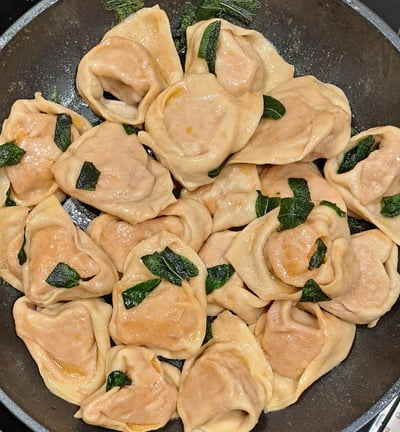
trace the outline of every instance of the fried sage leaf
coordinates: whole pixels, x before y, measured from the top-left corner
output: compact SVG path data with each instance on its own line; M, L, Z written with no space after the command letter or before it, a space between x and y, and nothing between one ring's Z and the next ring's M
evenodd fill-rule
M381 209L380 211L383 216L387 217L392 218L396 217L400 215L400 193L394 195L383 197L381 200Z
M210 23L206 28L203 34L200 44L198 52L198 57L206 60L208 67L210 73L215 74L216 54L219 36L221 28L221 21L217 20Z
M95 191L96 187L100 174L100 172L95 166L92 162L85 161L82 166L80 173L76 182L76 189L88 190L89 191Z
M215 290L220 288L230 279L234 272L234 267L230 264L221 264L208 268L207 267L206 288L206 295L211 294Z
M63 152L67 150L70 145L72 141L71 136L71 131L72 119L70 115L66 114L58 114L57 117L55 130L54 137L54 141L58 148Z
M18 146L12 141L0 145L0 167L17 165L22 159L26 152L25 150Z
M199 273L198 268L187 258L174 252L167 246L162 252L156 252L152 254L143 256L141 259L150 272L159 277L167 280L171 283L175 285L181 286L183 280L187 280L198 275Z
M316 249L310 259L308 269L310 270L315 268L319 268L323 263L326 255L327 249L327 247L323 241L320 238L316 240Z
M372 135L369 135L362 140L361 139L357 145L345 153L342 160L337 169L337 173L340 174L347 172L351 170L361 161L367 158L372 151L376 149L375 140Z
M79 285L81 278L78 272L71 267L67 264L60 261L49 275L46 280L47 283L57 288L72 288Z
M312 279L309 279L305 284L302 290L302 293L300 301L305 302L310 302L314 303L319 302L326 301L330 300L329 296L326 295L316 281Z
M161 278L153 279L141 282L122 292L122 296L125 308L128 309L132 308L138 305L161 283L162 279Z
M132 382L130 378L123 372L118 370L113 370L108 376L106 382L106 393L114 387L120 387L130 385Z

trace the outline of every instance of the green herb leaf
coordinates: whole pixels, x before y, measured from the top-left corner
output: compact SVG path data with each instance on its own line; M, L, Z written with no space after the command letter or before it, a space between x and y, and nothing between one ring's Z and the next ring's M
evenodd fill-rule
M222 17L230 21L234 19L247 26L251 24L261 3L257 0L221 0L220 2L222 10L221 17Z
M57 146L62 152L66 151L72 142L71 137L71 131L72 119L70 115L62 113L64 114L58 114L57 117L54 137L54 141Z
M263 95L264 105L264 109L262 117L265 118L270 118L274 120L277 120L283 117L286 112L286 109L284 105L278 100L272 97L267 95Z
M369 230L375 228L375 227L376 226L369 222L362 219L357 218L350 216L348 216L347 220L350 232L350 234L354 234Z
M316 249L310 259L308 269L311 270L315 268L319 268L323 263L324 262L327 250L327 246L325 244L321 239L317 239L316 242Z
M149 271L159 277L167 280L171 283L176 285L181 286L183 280L187 280L198 275L199 274L198 269L189 259L172 251L168 246L161 252L156 252L152 254L143 256L142 261Z
M320 205L323 205L329 207L335 211L339 217L345 217L346 215L346 213L337 206L337 204L326 200L322 200L321 202L320 200Z
M8 207L12 207L17 205L15 201L11 199L11 188L9 188L6 194L5 206Z
M273 197L264 196L261 192L262 191L257 190L257 197L255 205L256 216L259 217L263 216L267 213L280 205L281 198L277 196Z
M50 98L51 101L55 103L59 103L59 91L57 86L55 84L52 88Z
M17 165L25 154L26 152L25 150L18 146L13 142L8 142L0 145L0 167Z
M309 201L311 201L311 197L309 189L307 180L303 178L289 178L288 181L290 187L293 193L294 197L294 198Z
M380 212L383 216L387 217L392 218L396 217L400 215L400 193L394 195L383 197L381 200L381 208Z
M215 290L220 288L230 279L234 272L234 267L230 264L221 264L206 269L208 273L206 279L206 295L211 294Z
M27 261L27 257L25 249L26 241L26 237L25 230L24 228L23 239L22 244L17 256L18 258L19 264L22 265Z
M127 124L123 124L124 129L128 136L129 135L135 134L137 135L140 130L139 128L132 125Z
M367 158L372 151L376 149L375 140L372 135L369 135L363 139L359 141L357 145L345 153L341 162L338 167L337 172L339 174L347 172L351 170L361 161Z
M80 189L84 190L93 191L96 189L97 182L100 175L100 172L95 166L92 162L85 161L82 166L81 170L76 183L76 189Z
M49 275L46 280L47 283L57 288L72 288L79 285L81 278L78 272L77 272L71 267L67 264L60 261Z
M221 28L221 21L217 20L219 21L214 21L207 26L203 34L200 44L198 52L198 57L206 60L208 67L210 73L215 74L216 54L219 36Z
M149 280L139 283L128 289L122 292L122 296L125 308L129 309L138 305L159 285L162 280L161 278L156 278L158 279L153 279Z
M230 154L219 166L214 169L210 170L208 173L208 177L213 178L217 177L221 172L225 166L231 156Z
M202 342L202 345L206 344L207 342L213 338L212 328L212 324L213 322L216 318L216 316L207 316L206 325L206 329L205 336Z
M295 228L297 226L305 222L309 214L314 207L310 194L307 181L302 178L289 178L288 181L294 195L294 197L289 197L281 198L280 203L280 210L278 215L278 219L281 224L279 231Z
M186 47L187 48L186 32L187 28L197 22L196 15L196 6L189 2L185 2L182 7L178 24L176 28L173 32L173 36L176 48L179 55L181 59L183 66L185 62Z
M208 20L220 16L222 12L221 2L218 0L204 0L202 4L198 7L195 14L196 20L197 21Z
M120 21L124 20L126 18L133 13L136 12L144 7L144 0L103 0L103 6L106 11L114 12Z
M309 279L305 284L302 290L302 293L300 301L305 302L310 302L315 303L330 300L329 296L328 296L324 293L319 285L315 280L311 279Z
M113 370L108 376L106 382L106 393L114 387L120 387L125 386L133 384L132 383L131 379L123 372L118 370Z

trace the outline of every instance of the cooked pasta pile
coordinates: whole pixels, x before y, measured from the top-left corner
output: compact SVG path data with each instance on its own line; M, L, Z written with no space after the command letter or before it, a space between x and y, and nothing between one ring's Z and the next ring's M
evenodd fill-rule
M285 408L297 401L305 389L348 357L358 324L372 327L395 304L400 292L400 276L397 270L400 235L400 128L383 126L352 134L350 107L344 91L313 76L295 76L294 69L258 31L242 28L221 18L197 22L187 29L187 50L184 68L175 47L168 17L159 6L143 8L116 25L80 60L76 77L77 91L102 121L94 126L75 112L37 93L30 100L16 100L2 126L0 152L0 276L22 293L13 306L16 331L31 354L49 391L79 407L75 416L87 423L120 431L157 430L179 416L185 431L251 431L261 414ZM87 227L78 227L62 204L67 197L89 206L97 212Z

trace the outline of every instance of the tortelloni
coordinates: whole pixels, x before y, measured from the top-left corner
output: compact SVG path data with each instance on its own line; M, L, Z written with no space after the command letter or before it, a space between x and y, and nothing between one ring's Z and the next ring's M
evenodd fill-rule
M197 251L211 232L212 224L211 216L205 206L197 201L188 198L186 199L179 199L162 211L159 217L133 225L128 223L108 214L101 214L92 221L88 227L87 231L91 238L108 253L117 269L121 273L123 272L124 262L133 247L141 241L163 230L174 234L179 237L193 249Z
M22 281L23 291L30 301L40 306L47 306L56 302L93 297L99 297L111 293L113 286L118 279L118 274L109 257L84 231L74 225L70 217L56 198L53 195L35 207L29 214L26 220L25 232L26 242L23 248L26 255L26 260L22 266Z
M15 301L13 312L17 334L22 339L36 363L40 373L46 385L51 392L69 402L78 405L101 386L105 378L106 356L111 347L108 328L112 307L100 299L84 299L54 304L44 308L39 308L24 296Z
M335 157L326 162L324 172L327 180L340 191L349 209L356 215L374 224L390 237L394 241L400 246L400 129L393 126L381 126L366 130L352 137L347 146Z
M272 393L272 371L261 349L254 336L242 320L228 311L223 311L212 324L212 339L193 357L184 363L178 398L178 413L182 419L185 432L199 431L216 432L225 431L246 432L251 430L256 424L265 406L269 403Z
M146 346L164 357L175 359L185 359L195 354L201 346L206 331L206 297L205 288L206 270L202 261L194 251L175 235L162 230L148 239L144 240L134 247L126 259L123 276L113 289L113 313L110 325L110 333L115 343Z
M351 113L349 103L345 95L341 89L331 84L325 83L312 76L303 76L287 80L270 91L268 95L276 99L284 105L286 112L282 117L276 120L266 117L261 120L255 132L245 147L234 155L227 163L275 164L279 165L299 161L309 162L321 158L329 158L334 157L344 149L348 142L351 132Z
M255 334L263 349L273 371L273 387L272 398L267 402L265 408L267 412L282 409L296 402L305 389L323 375L336 366L347 357L353 343L355 335L355 325L344 321L320 309L319 305L307 302L299 303L288 300L279 300L273 302L267 311L259 319L256 325Z
M265 215L258 218L245 227L233 241L225 256L248 287L262 299L266 301L286 299L316 301L336 297L346 292L358 275L359 271L355 255L351 246L350 235L346 217L339 215L335 209L328 205L318 204L313 206L306 220L292 228L284 227L286 206L273 209Z
M216 232L235 227L242 227L252 220L256 218L255 204L257 197L257 190L261 189L260 181L257 166L248 164L233 164L223 168L220 173L212 183L199 187L192 192L182 188L180 196L196 199L205 205L213 216L212 231Z
M109 121L137 125L143 124L149 106L161 91L169 85L182 78L183 74L181 64L172 39L169 21L164 11L157 6L150 8L144 8L129 17L106 33L100 43L91 49L81 60L78 66L76 81L78 90L94 112Z
M208 73L186 75L181 81L170 86L160 94L151 106L146 116L146 131L139 132L139 141L151 148L160 162L170 170L175 179L188 190L193 190L201 185L212 183L229 156L244 147L255 130L258 124L263 111L263 101L262 94L258 92L247 92L237 98L225 90L218 82L214 74Z
M29 211L28 207L20 206L6 207L0 209L0 236L1 240L0 245L0 277L2 278L12 286L20 291L23 291L22 280L22 272L23 252L21 253L24 243L24 232L25 224Z
M210 236L199 251L199 255L205 264L210 274L213 275L212 283L206 284L207 300L207 314L211 316L215 316L225 309L230 310L248 324L253 324L261 314L267 302L262 300L249 290L248 290L243 281L238 274L232 270L224 257L225 253L229 248L232 242L239 233L227 230L214 233Z
M221 22L215 61L215 73L220 84L228 91L237 96L246 92L255 91L265 94L281 83L293 77L294 73L294 67L286 62L278 53L273 45L259 32L234 25L223 19L211 19L197 23L187 28L187 51L185 65L185 74L209 72L207 61L198 55L199 49L204 33L209 25L216 22Z
M357 324L366 324L370 327L374 327L381 316L390 310L400 295L400 276L397 270L398 260L398 246L380 230L373 229L352 235L352 245L356 255L360 270L358 279L354 281L349 291L329 301L320 303L321 307L344 320Z
M81 418L88 424L105 427L110 429L127 432L139 432L151 431L161 428L174 416L176 411L177 391L175 382L176 378L169 373L170 369L165 370L162 364L153 351L145 347L120 345L112 348L107 357L106 371L107 379L103 386L85 400L74 417Z
M173 195L173 185L170 173L158 162L151 158L139 143L135 134L128 134L121 124L105 122L88 131L72 144L66 152L62 154L52 168L57 182L63 190L71 196L104 212L108 213L128 222L134 224L157 216L161 210L176 201Z
M66 148L83 133L92 127L90 123L80 115L69 109L56 103L44 99L38 91L33 99L20 99L13 104L8 118L3 123L0 138L0 142L15 146L10 152L20 151L20 160L3 168L9 182L9 199L20 205L33 206L50 196L55 194L61 199L66 197L59 189L51 169L54 163ZM6 180L0 180L2 184Z

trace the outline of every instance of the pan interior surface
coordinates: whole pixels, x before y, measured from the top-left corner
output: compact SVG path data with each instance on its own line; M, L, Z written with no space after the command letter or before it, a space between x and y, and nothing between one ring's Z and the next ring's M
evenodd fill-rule
M400 127L400 43L390 39L376 25L374 20L367 19L368 10L355 2L331 0L264 0L252 27L260 31L275 45L282 56L295 66L297 75L311 74L323 81L338 85L348 97L354 117L354 126L360 129L389 124ZM0 108L1 120L5 119L14 100L21 98L32 98L36 90L49 98L54 87L58 87L60 103L78 111L90 119L91 113L75 91L75 71L80 59L117 20L113 13L105 11L100 0L69 0L65 1L45 1L29 15L17 23L0 53ZM262 416L254 431L259 432L270 430L275 432L338 431L354 432L369 421L400 388L399 374L400 341L398 335L398 324L400 320L400 307L399 302L383 317L374 329L358 326L354 345L348 358L340 365L320 379L305 392L297 403L284 410ZM0 287L0 385L2 401L34 431L91 432L94 428L72 417L78 408L52 395L45 387L34 363L21 340L16 336L11 310L14 302L20 293L3 283ZM157 3L168 12L172 26L176 24L183 1L145 1L147 7ZM161 431L174 432L183 431L180 421L172 421Z

